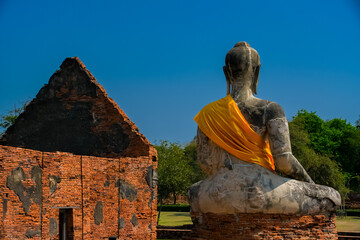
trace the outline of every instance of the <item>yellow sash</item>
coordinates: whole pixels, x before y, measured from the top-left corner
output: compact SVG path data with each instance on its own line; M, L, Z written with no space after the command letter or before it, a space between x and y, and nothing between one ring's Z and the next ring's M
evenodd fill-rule
M242 160L260 165L275 173L275 168L273 158L270 149L268 141L266 141L254 131L253 131L230 94L226 96L226 97L206 105L194 118L202 132L216 144L234 156Z

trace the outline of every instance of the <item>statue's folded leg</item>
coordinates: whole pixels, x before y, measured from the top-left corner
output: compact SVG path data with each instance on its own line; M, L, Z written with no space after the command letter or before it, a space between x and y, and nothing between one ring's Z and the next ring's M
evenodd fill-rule
M268 213L291 214L315 214L335 211L336 207L341 204L341 199L339 193L332 188L325 186L303 182L279 176L257 165L236 165L230 170L225 168L220 170L215 174L202 181L197 183L190 187L189 192L189 200L192 211L205 213L209 212L221 214L246 213Z

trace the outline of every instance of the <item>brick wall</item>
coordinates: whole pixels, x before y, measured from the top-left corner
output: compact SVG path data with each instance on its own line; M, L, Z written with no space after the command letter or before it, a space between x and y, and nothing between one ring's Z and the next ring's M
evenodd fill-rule
M194 228L191 237L185 238L186 239L240 239L248 240L253 239L265 239L281 240L283 239L300 240L337 239L337 233L335 225L335 214L307 216L273 214L249 214L221 215L209 213L205 214L195 213L191 213L194 224Z
M59 239L59 233L60 211L71 211L74 239L107 239L111 237L118 237L118 239L156 239L156 200L155 195L156 187L152 185L152 169L156 169L157 163L155 150L150 151L148 156L108 158L75 155L70 153L58 152L51 153L0 145L0 191L2 195L0 199L0 239Z

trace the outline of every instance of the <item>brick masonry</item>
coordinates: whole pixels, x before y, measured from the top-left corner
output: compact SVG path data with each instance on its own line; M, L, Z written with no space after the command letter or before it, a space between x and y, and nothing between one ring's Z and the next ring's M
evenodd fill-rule
M58 152L51 153L6 146L0 146L0 191L2 195L0 200L1 204L0 213L0 239L59 239L59 209L72 209L73 217L74 239L106 239L110 237L118 237L118 239L156 239L156 207L155 188L148 183L146 176L154 165L153 158L149 156L144 156L136 158L127 157L121 158L105 158L75 155L70 153Z
M241 213L234 215L222 215L210 213L203 214L191 212L191 216L194 223L194 228L191 237L184 238L190 240L211 239L226 239L247 240L254 239L289 240L304 240L333 239L338 239L335 224L335 214L307 216L275 214L251 214Z
M8 128L0 140L0 239L59 239L62 233L72 239L156 239L156 184L157 154L155 149L136 126L107 94L103 88L77 57L64 59L65 60L54 74L20 115L12 126Z

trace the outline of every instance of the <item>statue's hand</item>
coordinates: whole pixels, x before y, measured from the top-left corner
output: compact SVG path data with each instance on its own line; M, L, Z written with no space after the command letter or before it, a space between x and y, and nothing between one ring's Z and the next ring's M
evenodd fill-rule
M311 183L315 183L313 181L306 171L297 159L293 156L291 152L286 152L286 153L274 155L273 156L275 164L277 170L283 173L289 177L297 180Z
M305 176L304 174L305 180L303 181L311 183L315 183L307 173L304 169L305 173Z

